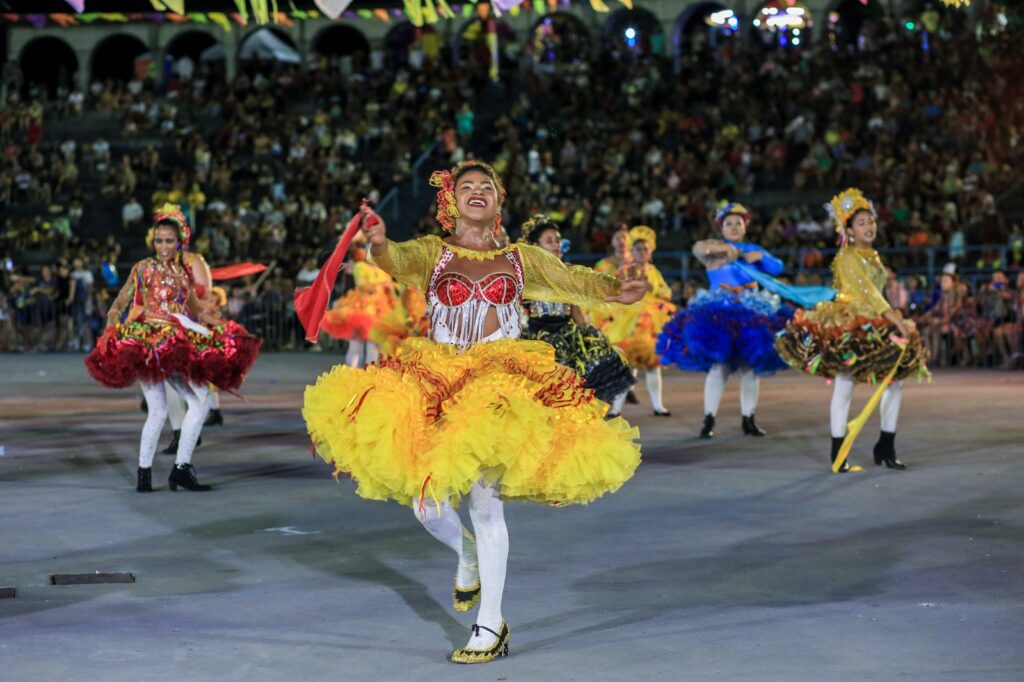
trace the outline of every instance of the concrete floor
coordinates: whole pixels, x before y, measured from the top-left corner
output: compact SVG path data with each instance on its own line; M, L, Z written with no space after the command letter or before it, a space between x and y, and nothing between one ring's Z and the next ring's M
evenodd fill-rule
M262 356L244 389L245 402L225 397L226 426L208 429L195 461L201 479L217 487L208 494L170 493L165 489L170 457L157 456L158 493L141 496L133 491L138 433L143 420L134 391L106 391L87 378L78 355L0 356L0 585L16 586L17 598L0 600L0 679L9 680L758 680L1024 680L1024 373L938 372L932 385L908 386L897 447L911 470L901 473L869 467L862 475L834 476L826 470L828 386L790 372L763 382L759 419L772 436L762 440L740 437L736 384L728 385L715 441L697 441L703 377L666 372L666 400L675 417L655 420L644 404L626 409L642 430L645 464L621 491L586 508L551 509L522 503L508 506L511 548L505 608L513 656L486 666L460 667L446 662L446 652L465 641L473 615L456 613L450 605L454 558L397 505L362 501L348 481L333 483L327 466L311 457L298 409L304 384L340 358L324 354ZM49 586L50 573L132 571L134 585ZM867 465L878 421L872 421L855 450L853 460Z

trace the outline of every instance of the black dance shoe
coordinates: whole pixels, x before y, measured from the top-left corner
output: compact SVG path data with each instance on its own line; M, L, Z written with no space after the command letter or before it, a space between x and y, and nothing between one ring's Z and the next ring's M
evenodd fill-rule
M181 465L176 465L171 471L168 482L171 491L177 491L179 486L190 491L209 491L212 486L200 484L197 479L194 467L190 464L185 464Z
M879 439L875 445L873 451L875 464L879 466L884 463L888 469L904 470L908 467L900 461L896 455L894 445L895 433L881 431Z
M137 470L137 484L136 489L138 493L152 492L152 469L139 467Z
M657 417L669 417L671 416L671 412L667 410L654 410L653 415Z
M845 437L832 437L831 442L831 462L834 464L838 456L838 454L845 439ZM864 470L859 466L851 466L847 458L836 473L841 473L861 472Z
M478 579L474 586L466 587L460 587L456 581L454 588L453 599L453 606L457 611L466 612L472 609L480 599L481 589L481 584Z
M700 439L711 439L714 435L715 419L714 415L708 414L705 416L703 425L699 435Z
M220 410L218 409L211 409L204 423L205 427L220 425L224 425L224 420Z
M479 636L480 630L486 630L497 637L495 644L488 649L473 649L465 647L453 651L450 655L450 660L455 663L467 664L486 663L500 657L509 655L509 641L510 635L508 625L503 621L497 633L489 628L475 624L471 628L474 636Z
M743 434L756 437L762 437L767 435L765 431L759 427L755 419L755 415L751 414L750 416L742 416L742 428Z

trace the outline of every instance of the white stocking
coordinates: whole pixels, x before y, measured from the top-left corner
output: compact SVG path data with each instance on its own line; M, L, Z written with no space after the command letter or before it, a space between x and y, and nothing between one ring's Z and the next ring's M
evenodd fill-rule
M903 392L903 381L893 381L883 393L880 405L881 427L881 431L891 433L895 433L897 428L897 424Z
M478 582L479 578L477 563L475 542L472 534L464 527L456 510L447 502L440 503L440 507L425 501L421 511L420 498L415 498L413 504L413 509L416 517L430 534L456 552L458 556L457 585L463 588L470 588Z
M741 415L745 417L749 417L755 414L758 402L759 392L759 379L751 369L745 369L740 374L741 378L740 393Z
M470 491L470 514L476 538L481 588L481 598L476 623L499 633L502 620L501 605L506 574L509 540L503 512L503 504L495 489L477 482ZM468 648L490 648L495 642L495 636L485 630L480 630L480 634L472 636L467 644Z
M654 411L661 412L665 411L662 401L662 378L661 367L646 370L646 384Z
M834 380L830 412L831 432L832 437L837 438L845 437L847 432L847 424L849 420L849 414L855 383L850 375L837 375Z
M354 338L349 341L345 357L345 364L350 367L357 368L363 367L364 348L365 343L362 339Z
M177 431L181 430L186 411L186 405L185 401L178 392L169 385L165 383L165 390L168 410L168 414L173 431Z
M722 364L714 364L707 373L705 382L704 395L704 414L714 416L717 414L728 375L728 368Z
M365 353L365 365L369 365L378 361L380 356L379 347L374 343L366 340L365 345L366 348Z
M186 381L178 377L169 378L167 383L184 398L188 408L182 424L175 465L182 465L191 463L192 453L196 445L209 410L209 390L207 385L201 385Z
M140 446L139 463L139 468L150 468L152 465L159 437L164 423L167 417L167 401L164 382L153 383L141 382L141 387L148 406L147 418L142 430Z
M615 415L621 414L623 408L628 394L628 390L615 396L611 405L610 414Z

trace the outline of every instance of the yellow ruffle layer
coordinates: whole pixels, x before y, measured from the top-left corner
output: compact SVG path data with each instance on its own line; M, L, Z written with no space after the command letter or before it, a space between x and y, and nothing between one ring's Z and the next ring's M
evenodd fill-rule
M417 496L455 502L479 480L500 484L501 497L553 504L586 503L617 489L632 476L640 461L638 431L621 418L604 421L607 405L597 400L572 371L555 363L552 347L540 342L509 340L481 343L458 355L452 347L413 337L401 343L395 356L362 370L337 365L306 390L303 413L314 445L321 457L335 467L335 474L350 473L362 498L412 503Z
M675 313L676 307L670 303L649 295L638 304L631 306L622 306L622 310L617 310L610 320L605 321L602 329L611 343L622 351L631 367L650 369L659 366L659 359L655 349L658 335Z

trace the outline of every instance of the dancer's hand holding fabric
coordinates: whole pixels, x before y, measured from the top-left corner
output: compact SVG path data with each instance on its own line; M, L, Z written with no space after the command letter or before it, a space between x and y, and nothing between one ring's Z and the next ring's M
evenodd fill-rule
M360 209L360 216L362 220L362 231L371 245L371 252L375 255L379 255L385 251L388 245L386 233L386 226L383 220L364 202Z
M717 269L739 258L739 253L735 247L721 240L716 239L700 240L693 247L693 256L709 270Z
M613 296L607 296L603 299L607 302L614 302L626 304L634 303L640 300L648 290L649 286L649 282L637 268L626 268L621 279L622 284L618 294Z

